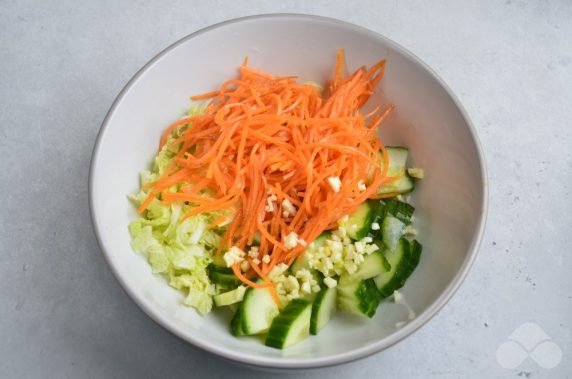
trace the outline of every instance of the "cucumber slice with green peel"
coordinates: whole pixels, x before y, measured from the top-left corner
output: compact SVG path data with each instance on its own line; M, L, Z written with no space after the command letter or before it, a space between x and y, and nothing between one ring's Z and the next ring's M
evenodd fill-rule
M311 243L306 247L304 254L298 257L291 266L290 269L291 272L294 273L302 269L306 269L311 270L311 269L308 263L308 253L312 253L316 252L320 247L324 247L327 245L326 241L331 238L331 233L325 232L320 235Z
M337 304L339 308L354 314L365 316L370 318L374 316L377 308L381 299L380 293L373 279L361 280L356 280L351 277L342 275L337 286Z
M406 224L401 221L395 217L387 215L384 219L381 226L382 236L382 241L385 246L388 250L393 250L396 248L399 241L403 236L405 234Z
M221 288L224 288L228 290L234 289L243 284L243 282L235 276L233 271L231 268L219 265L214 263L210 263L207 267L207 270L209 278L212 282Z
M233 270L229 268L216 265L212 263L207 266L208 275L210 279L213 283L218 285L222 287L230 289L235 288L243 283L234 275Z
M358 270L354 273L350 275L357 280L363 280L372 278L390 270L391 266L385 257L380 250L379 250L370 254L365 257L363 262L359 265Z
M374 203L375 210L372 222L380 227L376 230L371 229L368 235L375 240L383 239L384 229L383 225L386 218L389 217L395 218L404 224L403 228L412 223L413 215L415 208L409 204L395 199L386 199L388 200L370 201ZM401 224L394 221L396 220L389 219L386 223L385 227L389 229L389 232L399 232L401 229ZM396 242L395 236L397 235L402 236L398 233L391 236L384 237L389 239L387 241L393 248Z
M209 264L208 263L207 270L210 272L217 272L225 274L233 274L233 272L231 268L224 265L224 261L222 265L217 263L216 264L214 261Z
M310 269L310 265L309 267L307 253L305 252L304 254L300 256L294 261L290 267L290 272L295 273L300 270L305 269L311 270Z
M301 341L309 336L312 310L312 303L308 301L300 299L293 299L288 304L272 322L265 341L267 346L283 349Z
M411 240L410 242L409 240L411 259L409 265L411 270L414 271L417 266L418 266L420 259L422 251L422 245L416 240Z
M389 159L389 164L387 172L387 176L399 176L403 175L406 171L406 166L409 153L409 149L407 147L399 146L387 146L386 149Z
M231 331L232 336L243 336L244 334L243 330L242 329L242 314L239 308L235 313L231 321L230 327Z
M323 274L316 270L311 268L308 261L308 255L318 251L317 250L321 247L327 247L327 240L331 238L331 232L324 232L319 236L311 243L306 247L304 254L298 257L293 263L290 267L290 272L295 275L299 270L305 269L309 271L312 275L318 284L321 285L323 281ZM305 298L311 300L315 296L314 292L312 295L305 296Z
M372 206L372 203L366 201L358 206L354 212L350 215L347 220L340 222L340 227L344 227L349 237L355 240L360 240L368 235L370 231L372 222L375 214L374 209Z
M415 209L412 205L395 199L388 199L384 201L384 211L383 211L385 215L391 215L401 221L407 225L411 225L412 219Z
M213 296L213 301L216 306L225 306L237 303L243 300L247 288L244 286L239 286L233 290L219 294Z
M310 327L310 334L317 335L320 330L330 321L336 309L337 290L336 287L330 288L324 287L317 295L312 305L312 309Z
M390 271L379 275L374 280L383 298L390 296L394 291L402 287L404 283L405 270L407 266L406 262L409 257L409 242L405 239L400 239L396 248L392 250L387 250L383 252L391 267Z
M325 247L327 244L327 240L331 239L331 234L329 231L325 231L317 237L306 247L305 251L309 252L313 252L317 251L320 247Z
M385 202L382 200L369 199L368 201L374 210L374 213L372 219L372 223L376 222L380 224L385 216L386 212L385 211Z
M401 194L405 194L413 191L415 186L414 180L406 172L398 179L392 182L386 183L379 187L377 193L379 195L395 194L396 195Z
M373 278L383 298L391 296L395 290L401 289L419 263L422 247L416 240L411 242L402 237L394 250L383 252L391 265L391 270Z
M378 188L377 194L388 194L392 193L399 194L410 192L414 189L414 182L407 172L406 167L409 149L402 147L394 146L392 147L386 147L389 159L389 164L387 172L387 177L400 177L397 180L384 184Z
M212 272L214 273L209 273L209 277L213 283L218 284L221 288L232 289L237 287L243 283L233 275L222 274L217 272Z
M274 318L278 315L279 311L278 306L272 297L269 288L257 288L249 287L246 292L243 300L241 304L240 309L242 320L242 329L245 335L252 335L266 332L269 328Z

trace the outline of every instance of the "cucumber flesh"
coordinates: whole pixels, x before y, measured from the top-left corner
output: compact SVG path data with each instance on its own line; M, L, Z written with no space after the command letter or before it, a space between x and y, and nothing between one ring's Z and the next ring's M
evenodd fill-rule
M381 226L382 236L382 241L386 248L390 250L394 250L396 248L399 241L405 232L406 225L400 220L395 217L387 215L384 219Z
M375 240L381 240L390 249L395 248L397 242L403 235L405 231L405 226L411 224L415 208L409 204L395 199L377 201L373 219L373 223L375 223L379 226L378 230L371 230L368 235Z
M377 193L378 195L385 194L383 195L390 194L405 194L414 190L415 184L412 178L405 172L400 178L392 182L386 183L379 187Z
M253 288L251 287L247 289L240 307L240 309L242 320L242 329L245 335L252 335L266 332L269 328L273 319L279 314L279 308L272 297L268 288Z
M354 240L360 240L368 235L375 214L375 210L372 206L372 203L366 201L358 206L354 212L348 217L347 221L341 222L339 225L345 227L348 236Z
M384 201L384 209L383 211L384 215L391 215L401 221L407 225L411 225L413 215L415 208L411 205L407 203L394 199L388 199Z
M312 305L310 328L310 334L317 335L320 330L330 321L336 309L336 305L337 291L336 287L331 288L323 287L316 297Z
M313 253L317 251L320 247L325 247L327 244L327 240L331 239L331 233L327 232L324 232L319 236L311 243L306 247L304 254L298 257L293 263L290 267L290 271L294 276L299 271L304 269L309 271L318 285L322 285L323 280L324 278L322 273L317 270L310 268L308 260L308 255ZM315 297L316 293L312 292L311 294L304 294L302 297L305 299L312 301Z
M389 271L390 266L385 257L379 250L370 254L365 257L363 262L359 265L358 270L354 273L350 275L357 280L363 280L375 277L381 274L381 273Z
M225 306L237 303L243 300L247 288L244 286L239 286L233 290L229 291L219 294L213 296L213 301L216 306Z
M309 266L307 257L308 253L312 253L317 251L321 247L326 247L326 241L331 238L331 234L328 232L324 232L319 236L311 243L306 247L304 254L298 257L291 266L290 269L291 272L294 273L302 269L306 269L311 270Z
M387 172L387 176L399 176L403 175L406 171L406 166L409 153L409 149L405 147L399 146L387 146L386 149L389 159L389 164Z
M283 349L301 341L309 336L312 310L312 303L308 301L300 299L294 299L281 311L279 315L275 317L269 330L265 342L267 346Z
M350 277L342 275L338 283L337 290L337 304L339 308L354 314L365 316L370 318L374 316L381 299L381 296L373 279L369 279L360 281Z

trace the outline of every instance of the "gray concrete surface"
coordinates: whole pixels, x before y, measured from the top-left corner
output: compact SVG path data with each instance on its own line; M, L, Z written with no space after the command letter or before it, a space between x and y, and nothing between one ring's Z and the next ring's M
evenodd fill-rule
M490 186L490 212L486 234L478 259L464 285L444 310L419 332L387 351L352 364L291 375L298 378L421 378L572 377L572 200L572 3L568 1L362 1L170 1L57 1L3 0L0 4L0 264L0 376L8 378L127 378L131 377L260 378L268 375L237 367L186 344L154 323L125 295L103 260L92 231L87 202L87 177L91 150L102 119L123 85L154 54L181 37L207 25L239 16L270 12L298 12L330 16L357 23L388 36L416 53L437 71L461 98L479 131L488 163ZM525 322L533 322L549 336L553 343L534 346L513 335L520 345L503 344L512 332ZM518 352L525 346L532 355L515 368L502 368Z

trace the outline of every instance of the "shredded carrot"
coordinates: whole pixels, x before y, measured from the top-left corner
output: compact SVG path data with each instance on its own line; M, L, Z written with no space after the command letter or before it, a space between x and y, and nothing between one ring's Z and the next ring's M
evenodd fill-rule
M257 283L253 282L244 276L241 271L238 262L231 267L235 276L236 276L244 283L254 288L267 288L272 286L272 284L267 282L263 283Z
M345 75L344 51L340 49L337 54L333 77L329 84L329 94L324 98L313 85L296 83L296 77L277 77L248 66L247 58L240 67L238 77L222 84L218 90L191 97L194 101L208 98L203 115L185 117L169 125L160 139L162 147L171 135L181 146L171 165L159 179L146 185L149 195L137 210L142 213L155 198L166 204L181 202L191 205L182 219L201 213L234 209L234 215L221 241L218 252L233 246L245 250L258 234L260 258L268 254L270 260L263 263L247 258L252 268L248 271L261 280L256 283L244 275L236 263L232 268L236 276L248 286L269 289L274 299L280 302L268 273L279 263L290 264L305 251L302 243L288 249L284 238L292 232L309 244L325 230L334 227L342 216L350 213L362 202L370 198L382 198L388 195L377 195L377 187L399 178L387 176L389 156L377 134L377 128L395 108L389 104L380 112L380 107L365 115L359 110L367 101L384 75L385 61L380 61L369 68L361 67L350 75ZM228 219L222 215L208 226L212 229ZM339 188L332 185L329 179L340 182ZM168 191L178 185L179 192ZM360 187L366 183L366 190Z

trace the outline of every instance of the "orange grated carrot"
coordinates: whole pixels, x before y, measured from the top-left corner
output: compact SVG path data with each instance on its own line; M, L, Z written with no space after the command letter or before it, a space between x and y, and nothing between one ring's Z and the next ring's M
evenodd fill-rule
M337 54L328 96L324 98L313 85L297 83L295 77L278 77L248 66L247 57L239 68L238 77L224 82L218 90L191 97L192 100L206 100L205 114L185 117L169 125L161 137L161 148L171 136L181 147L162 177L144 186L149 194L137 210L142 213L154 199L166 204L181 202L189 205L181 220L205 212L220 212L234 209L234 217L228 225L217 252L235 246L244 250L253 243L255 234L260 236L259 254L270 258L269 262L256 264L251 260L249 273L261 279L262 283L256 283L240 271L238 264L232 267L234 273L246 285L257 288L268 288L275 300L280 302L268 273L278 264L284 263L289 265L305 251L300 243L289 250L283 240L291 232L309 244L326 229L334 227L341 216L351 213L362 202L370 198L388 197L375 193L379 185L399 179L387 176L389 157L383 144L376 134L376 129L394 109L393 104L363 115L360 110L370 97L385 73L385 61L380 61L370 67L361 67L349 75L345 75L345 53L341 48ZM227 220L227 216L219 216L208 226L212 229ZM340 188L332 188L328 178L340 179ZM367 190L360 189L360 182L367 183ZM179 192L170 192L175 185Z

